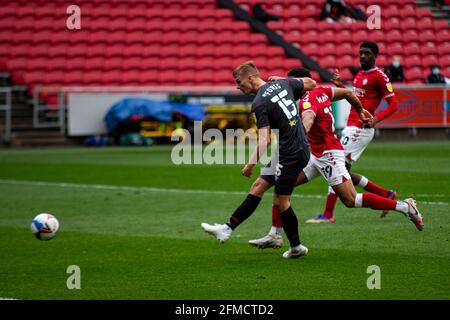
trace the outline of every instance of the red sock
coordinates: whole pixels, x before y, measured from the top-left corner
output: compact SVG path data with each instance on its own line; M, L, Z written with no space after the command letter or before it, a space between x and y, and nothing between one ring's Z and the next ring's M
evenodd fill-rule
M281 228L283 226L282 221L279 215L279 211L277 206L272 206L272 226L274 227Z
M381 187L370 181L368 181L367 185L363 189L369 192L386 198L388 195L388 190L385 189Z
M368 207L373 209L382 210L395 210L397 202L394 200L389 199L372 193L363 193L362 196L362 206L364 207Z
M328 217L331 218L332 218L334 214L334 210L338 197L335 193L328 193L326 203L325 209L323 213L323 215Z

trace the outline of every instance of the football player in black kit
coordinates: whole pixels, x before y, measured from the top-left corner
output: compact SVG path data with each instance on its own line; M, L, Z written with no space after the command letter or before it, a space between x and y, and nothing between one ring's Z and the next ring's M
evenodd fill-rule
M255 114L259 133L257 147L252 154L249 161L242 170L242 176L251 177L253 168L259 159L259 155L263 154L270 142L270 129L276 129L278 133L278 163L270 163L269 168L275 168L270 179L266 172L258 178L252 186L249 193L244 201L234 212L227 223L211 225L203 222L200 226L207 232L223 243L230 237L233 230L250 216L257 208L265 191L275 184L273 205L278 207L278 211L283 222L283 228L290 243L290 249L282 254L284 258L298 258L307 254L308 249L300 243L297 218L290 204L290 197L299 174L309 161L309 146L306 135L295 101L306 91L314 89L316 85L315 81L310 78L289 78L266 82L262 80L254 63L250 61L239 65L233 72L233 76L240 91L247 95L256 94L252 104L252 110Z

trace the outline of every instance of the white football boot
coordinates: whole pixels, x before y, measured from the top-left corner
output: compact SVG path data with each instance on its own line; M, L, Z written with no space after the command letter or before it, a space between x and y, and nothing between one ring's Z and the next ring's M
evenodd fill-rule
M224 243L225 241L229 239L233 230L227 225L225 224L217 224L211 225L207 223L201 223L201 226L204 231L216 237L216 238L220 243Z
M404 200L404 202L408 204L408 216L409 218L414 224L419 231L423 231L423 225L422 216L419 211L417 207L416 202L414 199L410 198Z
M283 241L282 236L276 233L271 233L259 239L250 240L247 242L251 245L256 247L260 249L271 248L281 248L283 245Z
M300 244L298 249L290 248L289 249L289 250L283 253L283 258L289 259L298 258L304 256L306 256L308 253L308 248Z

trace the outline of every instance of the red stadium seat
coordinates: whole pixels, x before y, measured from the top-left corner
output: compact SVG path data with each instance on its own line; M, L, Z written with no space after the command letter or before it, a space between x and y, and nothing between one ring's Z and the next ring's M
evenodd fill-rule
M401 28L402 28L404 32L412 30L417 32L418 31L422 29L418 28L418 21L413 17L407 17L409 18L402 19Z
M424 56L424 58L428 55L438 54L438 49L435 45L434 42L427 42L427 43L422 45L421 49L422 53Z
M450 56L448 55L443 55L445 56L440 56L439 59L439 63L441 67L446 68L449 66L450 66Z
M402 43L403 39L402 33L400 31L396 30L391 30L393 31L388 32L386 36L386 38L387 42L392 43Z
M428 56L424 56L422 60L422 65L424 68L428 68L433 64L439 64L439 60L437 55L426 55Z
M359 30L353 33L353 42L355 43L359 43L368 39L369 38L368 33L366 30Z
M376 65L381 68L384 68L390 64L390 62L386 57L385 55L379 55L376 60ZM359 62L357 59L356 62ZM356 67L356 64L355 65Z
M99 70L103 70L104 68L104 64L105 60L104 57L91 57L93 58L86 59L85 65L85 69L88 71L99 72Z
M337 43L337 37L335 32L331 30L327 30L325 31L320 33L320 41L324 44L333 44L333 46L336 41Z
M316 43L311 43L303 45L300 48L300 50L304 52L305 54L309 55L313 55L318 53L319 51L320 46ZM339 48L338 46L337 50Z
M341 68L343 69L339 69L339 72L342 80L346 82L352 82L354 78L354 76L349 69L350 68Z
M411 43L406 44L403 51L405 55L420 55L421 53L421 48L419 44L420 43L415 42L411 42Z
M450 28L447 27L446 29L443 29L436 32L436 41L439 43L450 42Z
M407 43L410 42L417 41L419 38L419 33L415 30L409 30L403 33L403 42Z
M425 82L425 78L426 78L422 71L422 70L423 69L415 67L417 68L411 68L405 71L405 77L408 81L408 82L412 81L419 82Z
M289 58L284 61L284 65L287 71L294 68L303 67L303 66L302 62L298 59L293 58Z
M386 46L386 50L385 50L387 54L392 55L402 55L404 50L403 51L403 47L400 43L394 42L395 43L390 43L390 44Z
M418 21L415 21L416 25L418 30L422 31L429 30L434 31L434 27L433 20L429 19L422 19Z
M436 41L436 36L434 31L430 30L421 30L419 34L419 38L422 43L425 43L430 41L432 42Z
M337 62L335 58L330 56L326 56L320 60L320 66L325 69L335 69L337 66Z
M406 5L408 6L403 6L399 12L401 18L404 19L408 17L416 17L416 10L414 5Z
M447 41L447 43L439 43L437 46L437 53L440 55L449 55L450 53L450 46Z
M411 56L407 56L404 60L404 63L403 63L406 68L417 67L421 67L422 65L422 60L419 55L409 55Z
M336 67L340 69L346 69L344 68L354 67L358 65L358 62L353 56L347 55L339 58L338 58L337 62Z

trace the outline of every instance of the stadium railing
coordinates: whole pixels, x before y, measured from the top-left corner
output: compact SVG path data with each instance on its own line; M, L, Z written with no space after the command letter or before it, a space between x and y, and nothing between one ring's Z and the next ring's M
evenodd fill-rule
M11 96L12 88L10 87L0 87L0 96L2 96L2 98L0 98L0 111L4 111L4 124L3 129L1 133L1 135L3 142L8 143L10 142L11 138L11 107L12 109L11 102Z

